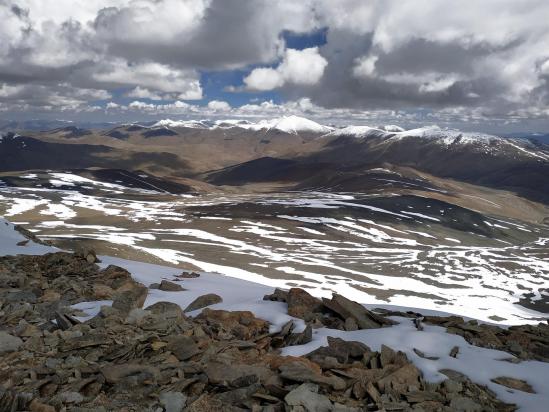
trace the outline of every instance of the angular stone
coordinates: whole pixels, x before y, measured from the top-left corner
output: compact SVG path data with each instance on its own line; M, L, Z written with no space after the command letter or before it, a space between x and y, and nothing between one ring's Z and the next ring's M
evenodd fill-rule
M346 331L353 331L358 330L358 325L356 320L353 317L349 317L345 319L345 322L344 327Z
M313 369L303 362L297 361L292 361L281 365L279 368L281 377L290 380L298 382L308 382L321 384L330 386L336 390L342 390L346 388L346 381L336 376L324 376Z
M479 412L483 411L483 407L472 399L461 396L453 397L449 405L452 410L458 412Z
M274 292L272 294L264 296L263 300L277 301L280 302L287 302L288 296L288 292L278 288L276 288Z
M314 313L322 311L323 306L320 300L314 297L304 290L299 288L291 288L288 292L287 298L288 314L295 317L307 320L311 319Z
M98 278L102 281L108 286L115 290L122 286L125 283L132 280L130 272L125 269L115 265L109 265L108 267L98 272Z
M92 264L98 262L100 262L99 261L96 255L96 252L91 248L83 246L79 246L74 253L75 256L81 258L86 259L88 263Z
M160 394L159 399L160 403L163 405L165 412L181 412L184 408L186 404L187 396L180 392L168 391L170 392L164 392Z
M189 359L195 355L200 352L198 347L193 338L185 336L177 336L170 341L166 347L166 349L172 352L180 361L184 361Z
M63 392L58 395L59 399L64 403L71 404L77 404L81 403L84 399L84 398L80 393L72 391L66 391L68 392Z
M105 300L109 299L109 300L113 297L114 293L114 290L109 286L102 284L97 284L93 286L93 295L95 299L100 300Z
M463 389L463 384L452 379L448 379L443 382L443 386L445 390L449 393L458 393L462 391Z
M41 402L37 399L33 399L29 406L30 411L33 412L56 412L56 408L52 406Z
M260 365L233 364L229 365L217 361L213 361L206 364L205 372L210 382L214 384L233 387L239 387L246 383L264 382L273 374L271 370L265 366Z
M294 407L302 406L306 412L330 412L333 408L332 404L326 396L318 394L318 386L310 383L304 383L287 394L284 399L287 404Z
M147 288L140 284L136 283L131 289L120 292L117 293L113 301L112 307L124 313L128 313L130 311L135 308L141 308L143 305L147 296L148 292Z
M171 316L184 317L183 311L180 306L175 303L162 301L149 306L145 308L145 310L154 314Z
M0 354L2 354L17 351L20 349L23 344L23 341L19 337L13 336L4 331L0 331Z
M195 272L191 272L183 271L183 272L175 276L176 278L189 279L196 278L200 277L200 274Z
M509 377L502 377L504 376L492 379L492 383L493 382L506 387L524 392L531 393L535 393L535 392L530 384L523 380L518 379Z
M329 309L337 313L342 319L346 319L350 317L354 318L359 328L364 329L379 328L385 325L391 325L395 323L388 319L378 315L368 310L363 306L340 295L334 294L331 300L324 298L323 301L324 305Z
M413 388L419 388L420 382L420 371L412 364L410 363L405 365L379 380L378 383L379 388L384 392L386 392L392 389L400 393L404 393Z
M223 300L219 295L211 293L212 294L206 294L201 296L197 298L186 307L183 311L186 312L190 312L196 310L201 309L214 304L221 303Z
M127 364L115 365L111 364L102 368L101 372L108 383L115 384L130 376L137 375L143 375L143 378L154 380L160 376L160 371L156 368L148 365L132 364Z
M325 363L325 358L328 357L334 358L343 365L349 362L351 358L359 359L363 357L365 353L371 351L369 347L361 342L345 341L339 338L328 337L328 347L321 347L310 353L306 356L313 361L322 365Z
M73 326L80 323L78 320L66 314L62 314L56 311L55 315L55 319L58 326L61 330L65 330L69 329Z
M206 308L195 318L198 320L206 320L208 325L216 329L219 333L223 332L223 336L227 338L235 337L241 340L250 340L268 333L269 329L269 325L266 321L256 318L252 312L246 311L232 311L214 310Z
M159 290L164 291L174 292L179 291L184 291L185 289L180 285L176 283L165 280L162 280L158 288Z
M224 410L223 407L224 407L223 403L219 400L214 398L208 394L204 393L197 398L193 403L186 408L186 412L219 412ZM231 411L227 407L226 410Z
M408 363L408 359L404 353L399 351L397 352L387 346L382 344L381 347L380 355L381 367L385 367L392 364L399 366L403 366Z
M137 308L131 310L126 318L125 322L129 324L135 325L139 325L144 318L148 315L150 314L150 312L143 309Z

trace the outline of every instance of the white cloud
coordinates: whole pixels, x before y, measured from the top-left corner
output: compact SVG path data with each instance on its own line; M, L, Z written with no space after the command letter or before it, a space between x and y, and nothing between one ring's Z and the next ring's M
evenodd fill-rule
M152 92L146 88L140 87L142 86L138 86L126 94L126 96L136 98L145 98L153 100L162 100L162 96L156 93Z
M213 100L208 103L207 107L212 110L222 112L226 112L231 110L231 108L230 104L225 101Z
M167 93L173 93L177 94L178 98L191 100L202 98L202 90L198 79L198 75L195 71L183 70L178 70L162 64L151 62L136 64L129 64L122 60L118 60L104 67L102 71L94 74L93 78L100 82L117 85L139 85L142 92L146 89L150 89Z
M16 85L14 86L6 84L0 84L0 98L12 97L24 90L24 86L22 85Z
M111 101L112 102L108 102L106 106L105 105L106 110L115 109L120 109L121 107L122 106L116 103Z
M320 55L318 46L301 50L287 49L282 63L278 68L286 82L301 85L314 85L320 80L328 63L326 59Z
M135 45L158 44L175 41L183 43L190 40L190 34L200 26L211 1L207 0L135 0L127 2L124 7L112 7L104 8L99 11L94 23L101 38L109 42L116 42L126 45Z
M359 78L364 77L369 77L374 75L375 71L375 65L379 57L375 55L365 56L355 59L355 65L353 68L353 72L354 76Z
M284 79L279 71L271 68L256 68L247 76L243 80L247 88L251 90L262 91L266 91L281 87L284 83Z
M200 77L201 70L251 69L244 81L245 89L263 91L282 88L281 93L299 101L300 96L309 96L316 105L344 108L349 112L370 107L396 109L405 106L442 108L470 106L467 114L479 108L495 117L507 112L511 116L543 116L549 103L549 28L546 17L549 13L549 2L542 0L490 0L462 3L431 0L372 1L354 0L280 0L276 1L174 0L2 0L0 6L0 98L3 109L46 107L81 110L106 97L110 90L127 89L131 98L176 101L201 99L203 95ZM326 30L326 45L298 51L287 47L283 33L309 33L318 29ZM173 110L215 110L189 108L173 103ZM168 105L155 105L148 110L172 110ZM270 110L268 105L249 105L248 109Z
M308 86L316 84L321 78L328 63L326 59L320 55L318 46L301 50L291 49L286 49L282 62L275 69L271 68L256 68L247 76L243 80L247 88L251 90L265 91L281 87L287 83Z

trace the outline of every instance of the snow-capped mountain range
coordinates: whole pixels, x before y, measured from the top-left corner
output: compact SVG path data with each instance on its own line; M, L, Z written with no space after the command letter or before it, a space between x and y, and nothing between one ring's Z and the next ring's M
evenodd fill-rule
M549 154L540 151L538 146L526 139L503 137L477 132L465 132L454 129L442 128L436 125L431 125L407 130L397 125L387 125L375 127L360 125L353 125L342 127L336 127L324 125L303 117L292 115L283 117L252 122L247 120L230 119L220 120L175 120L167 119L161 120L147 127L154 128L182 129L186 128L210 130L239 128L251 131L265 131L275 130L291 134L297 134L304 133L317 134L323 137L352 137L360 139L380 138L389 142L393 142L409 138L420 138L446 146L452 145L456 146L469 145L482 149L487 153L495 150L506 149L529 157L533 157L543 160L549 160Z
M217 120L213 121L207 120L176 120L166 119L158 121L151 126L153 128L161 127L174 128L186 128L209 129L228 128L237 127L253 131L276 129L288 133L310 132L315 133L328 133L334 130L334 127L325 126L311 120L298 116L292 115L273 119L261 120L255 123L245 120L231 119Z

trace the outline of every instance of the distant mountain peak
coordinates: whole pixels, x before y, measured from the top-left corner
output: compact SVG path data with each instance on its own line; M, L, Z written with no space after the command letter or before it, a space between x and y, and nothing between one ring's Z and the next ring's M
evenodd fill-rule
M333 128L322 125L306 118L293 115L289 115L257 123L265 128L270 128L280 130L289 133L307 132L324 133L332 132Z

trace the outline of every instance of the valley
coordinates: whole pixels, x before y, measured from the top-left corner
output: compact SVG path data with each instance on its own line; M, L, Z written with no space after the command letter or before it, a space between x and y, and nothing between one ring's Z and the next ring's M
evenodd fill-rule
M549 228L541 223L547 210L544 206L516 197L514 206L504 204L512 195L444 180L447 187L439 187L440 180L407 177L390 170L377 168L369 171L371 187L360 192L342 192L323 190L281 190L253 185L198 192L180 184L142 172L114 170L33 171L0 174L0 213L13 222L29 228L38 236L62 248L69 247L76 241L94 248L98 253L151 263L175 265L182 268L215 272L276 287L301 287L318 296L331 296L332 292L342 293L358 301L371 304L432 309L497 323L510 324L536 323L548 313L549 291Z

